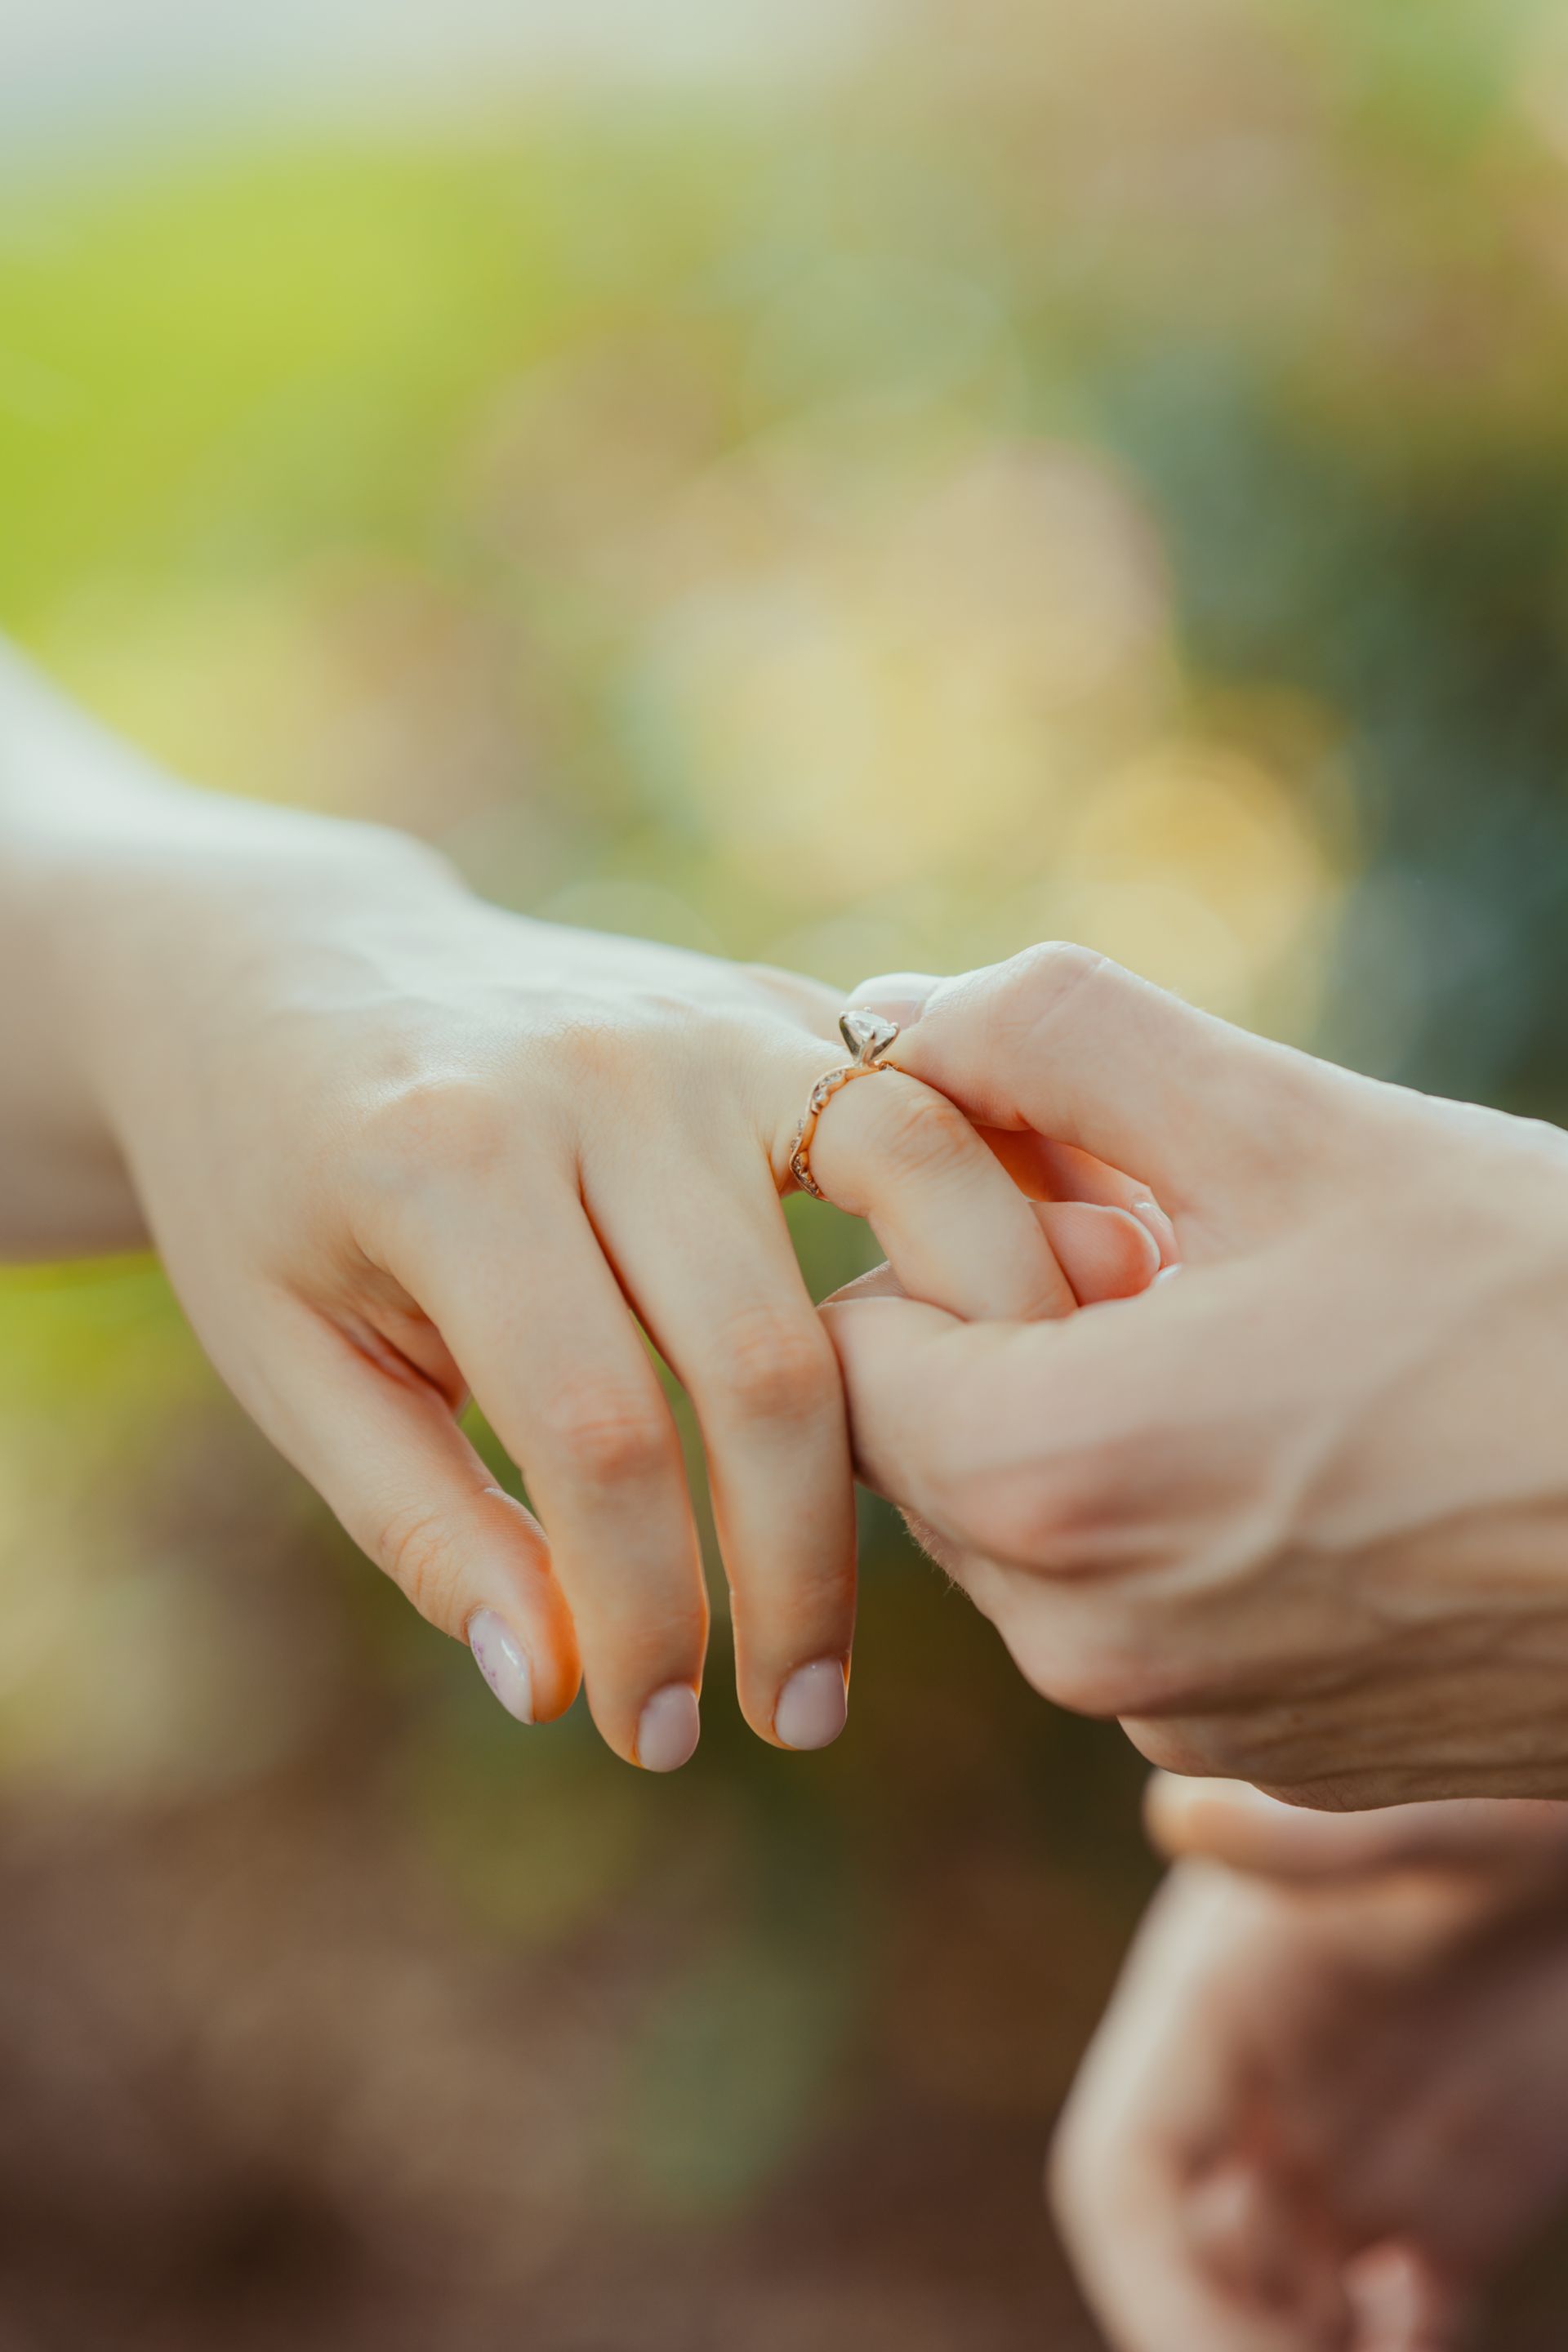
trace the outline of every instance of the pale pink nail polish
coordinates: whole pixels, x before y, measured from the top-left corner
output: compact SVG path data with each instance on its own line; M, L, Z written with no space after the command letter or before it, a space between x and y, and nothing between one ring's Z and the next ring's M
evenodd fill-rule
M644 1769L655 1772L671 1772L685 1764L696 1749L700 1738L700 1722L698 1696L691 1686L676 1683L660 1689L646 1703L639 1719L637 1744L637 1761Z
M913 1028L924 1011L925 998L889 993L886 995L879 994L858 1002L854 1009L877 1014L896 1024L901 1032Z
M527 1652L500 1616L490 1609L475 1612L466 1629L471 1653L487 1684L502 1706L521 1724L533 1724L531 1674Z
M905 971L875 975L856 987L848 1002L853 1007L879 1014L896 1023L902 1031L910 1028L921 1017L931 994L940 984L936 976Z
M1131 1204L1131 1213L1144 1224L1159 1244L1163 1261L1173 1259L1177 1255L1178 1244L1174 1224L1168 1215L1152 1199L1142 1199Z
M795 1670L783 1686L776 1705L773 1727L779 1739L791 1749L805 1751L825 1748L838 1738L847 1721L847 1688L844 1666L837 1659L825 1659Z

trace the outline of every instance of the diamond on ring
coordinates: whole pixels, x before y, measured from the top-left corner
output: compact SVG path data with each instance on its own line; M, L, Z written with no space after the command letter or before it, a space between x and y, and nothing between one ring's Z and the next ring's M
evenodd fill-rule
M839 1030L852 1058L848 1064L822 1075L813 1087L793 1141L789 1160L790 1173L801 1188L818 1200L826 1198L810 1170L810 1150L818 1119L831 1097L857 1078L875 1075L890 1066L883 1058L900 1034L899 1024L880 1015L852 1008L840 1014Z

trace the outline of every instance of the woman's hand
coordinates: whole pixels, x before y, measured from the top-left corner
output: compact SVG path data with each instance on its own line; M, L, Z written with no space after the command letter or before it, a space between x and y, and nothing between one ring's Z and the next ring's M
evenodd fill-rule
M1568 1807L1474 1801L1336 1819L1293 1812L1247 1790L1155 1780L1152 1809L1156 1833L1182 1859L1157 1900L1065 2114L1053 2162L1054 2198L1067 2240L1111 2342L1128 2352L1451 2352L1490 2276L1542 2221L1568 2182Z
M226 803L171 787L0 663L0 979L14 975L37 1015L0 1036L0 1088L23 1142L0 1172L0 1221L25 1247L58 1249L151 1234L200 1338L243 1404L430 1620L470 1643L497 1696L523 1721L552 1718L572 1701L582 1660L595 1719L616 1751L654 1769L679 1766L694 1747L708 1620L697 1538L675 1430L638 1320L695 1399L733 1603L743 1711L762 1737L795 1748L824 1746L843 1725L854 1608L854 1498L841 1385L832 1349L802 1282L780 1209L793 1134L816 1078L845 1061L829 992L783 974L527 921L474 900L436 858L395 835ZM957 1110L914 1079L887 1070L835 1094L818 1123L811 1166L827 1197L868 1218L910 1286L960 1316L1049 1317L1074 1305L1051 1235L1088 1296L1136 1287L1152 1271L1154 1245L1133 1218L1082 1206L1037 1213ZM540 1521L500 1492L455 1421L469 1389L524 1474Z

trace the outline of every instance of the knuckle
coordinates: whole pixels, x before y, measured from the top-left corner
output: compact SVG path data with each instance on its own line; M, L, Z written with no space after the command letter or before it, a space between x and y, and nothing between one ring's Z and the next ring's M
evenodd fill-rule
M734 1319L721 1337L715 1350L714 1390L725 1411L742 1420L803 1422L816 1418L837 1394L837 1360L826 1332L816 1318L763 1307Z
M366 1168L374 1184L402 1189L407 1182L410 1164L424 1169L457 1169L481 1173L494 1166L508 1140L505 1105L499 1090L491 1081L466 1074L422 1073L384 1092L365 1118Z
M392 1513L382 1521L369 1548L377 1565L392 1579L423 1617L447 1632L457 1633L462 1621L465 1578L461 1549L445 1516L434 1508L416 1507Z
M889 1163L899 1178L927 1178L950 1174L971 1163L983 1150L968 1119L947 1097L900 1074L891 1073L879 1082L885 1089L879 1103L880 1148Z
M592 1486L626 1486L647 1482L662 1474L669 1465L673 1440L668 1418L660 1405L607 1384L563 1391L545 1412L542 1434L545 1447L569 1476Z
M573 1083L619 1084L632 1068L637 1040L624 1023L579 1004L563 1006L551 1028L549 1040L552 1055L557 1066L570 1075Z
M1064 1008L1085 991L1103 992L1127 983L1129 975L1101 954L1070 942L1054 941L1030 947L1005 964L988 1008L987 1052L1019 1061L1029 1060L1041 1052Z
M1119 975L1119 968L1099 952L1068 941L1047 941L1032 946L1016 956L1004 967L998 1002L1004 1018L1009 1013L1029 1025L1056 1012L1066 1000L1089 983L1103 985Z

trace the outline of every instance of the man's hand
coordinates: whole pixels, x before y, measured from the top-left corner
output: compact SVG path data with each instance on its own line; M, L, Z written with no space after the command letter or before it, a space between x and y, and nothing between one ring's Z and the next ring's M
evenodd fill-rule
M1181 1859L1154 1907L1066 2112L1052 2165L1053 2193L1064 2233L1112 2343L1130 2352L1451 2352L1490 2276L1542 2221L1568 2182L1568 1830L1561 1807L1479 1802L1331 1821L1286 1811L1247 1790L1154 1782L1155 1832Z
M985 1611L1036 1686L1068 1706L1122 1717L1144 1753L1176 1770L1242 1777L1300 1803L1335 1809L1451 1794L1568 1795L1568 1139L1559 1130L1371 1082L1231 1029L1079 950L1047 949L934 990L895 1049L901 1066L959 1103L1034 1191L1061 1195L1097 1180L1084 1154L1142 1175L1173 1221L1183 1268L1139 1295L1057 1324L967 1323L908 1297L848 1295L826 1312L847 1375L858 1461ZM881 982L860 998L910 1016L906 988Z

